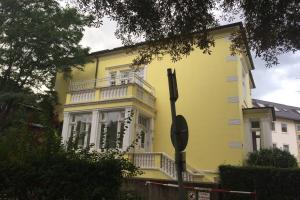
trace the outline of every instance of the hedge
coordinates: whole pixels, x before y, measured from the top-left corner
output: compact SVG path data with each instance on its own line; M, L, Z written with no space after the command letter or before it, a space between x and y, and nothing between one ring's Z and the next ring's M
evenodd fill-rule
M15 198L20 200L25 199L45 199L43 200L54 199L58 200L63 199L81 200L106 199L112 200L118 198L120 188L122 179L122 160L114 159L107 159L103 158L100 162L89 162L88 160L80 159L69 159L62 156L59 158L57 157L52 160L33 160L30 162L10 162L0 161L0 192L8 194L10 198Z
M220 177L220 183L222 188L234 190L249 191L256 191L257 195L257 200L296 200L300 199L300 169L296 168L284 169L279 168L261 167L239 167L224 165L219 167ZM224 200L247 200L254 199L252 196L246 195L227 194L224 196Z

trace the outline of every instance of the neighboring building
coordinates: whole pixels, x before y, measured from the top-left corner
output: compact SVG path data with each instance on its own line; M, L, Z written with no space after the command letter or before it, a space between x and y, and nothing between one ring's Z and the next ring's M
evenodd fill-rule
M253 99L253 106L262 108L265 107L274 107L276 117L276 121L272 121L272 142L273 146L288 151L296 157L300 161L299 155L300 145L300 108L276 103L262 100Z
M250 53L232 56L229 48L231 43L230 38L231 33L242 29L242 23L236 23L211 29L211 34L215 39L215 46L211 55L204 54L198 48L187 57L173 64L168 56L155 60L149 65L141 66L138 72L132 71L130 67L132 61L136 54L126 54L127 47L123 47L91 53L90 57L95 61L85 65L84 71L72 70L72 82L64 80L61 74L57 75L56 87L61 105L59 108L63 122L62 140L66 142L71 135L80 134L79 144L85 146L94 143L94 150L105 151L106 146L119 148L124 150L140 135L138 142L130 157L135 164L141 167L145 172L142 176L152 178L175 179L176 175L174 160L174 149L171 143L170 136L171 117L167 73L167 68L176 68L179 97L176 103L177 113L185 116L189 126L189 141L186 151L187 172L185 174L185 180L194 181L214 181L217 176L218 165L224 164L241 165L247 154L261 146L265 148L271 148L271 122L274 118L273 108L252 108L251 89L255 87L251 72L254 68ZM131 112L134 113L132 122L127 129L123 123ZM110 141L109 139L117 140L117 138L121 139L120 143ZM119 134L125 129L125 134Z

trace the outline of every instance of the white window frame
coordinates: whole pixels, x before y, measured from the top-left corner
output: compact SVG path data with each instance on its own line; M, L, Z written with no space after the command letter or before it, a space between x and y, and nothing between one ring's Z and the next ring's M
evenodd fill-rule
M106 151L106 136L107 136L106 134L104 139L103 137L104 142L104 146L100 146L100 145L102 134L101 129L102 131L103 126L107 126L110 123L107 118L107 113L118 112L118 116L117 123L118 121L117 128L117 136L115 143L116 141L116 149L122 150L120 149L122 149L124 145L124 141L123 141L122 142L122 146L118 146L118 134L121 130L122 122L126 127L125 120L125 109L122 109L118 110L112 110L100 111L99 124L99 128L97 132L97 148L101 151ZM103 114L106 117L102 118ZM123 140L124 140L124 136L123 135Z
M276 124L273 120L271 123L271 130L275 132L276 130Z
M131 70L121 70L119 71L120 75L120 84L122 85L130 83ZM125 75L127 76L124 76Z
M92 113L74 113L70 115L70 119L69 126L70 126L69 133L68 135L73 137L73 142L77 136L76 134L78 134L76 131L77 127L76 127L79 121L82 123L85 123L85 130L80 130L80 134L81 132L85 132L87 133L84 137L83 141L83 145L77 145L81 148L83 147L87 147L88 144L89 146L90 141L87 141L90 139L91 135L91 130L92 122L91 124L92 118ZM84 118L83 120L79 119L83 117Z
M145 150L149 150L146 148L150 148L151 142L151 117L148 116L142 113L140 113L138 114L137 123L137 130L138 134L141 134L142 130L144 132L143 139L141 135L141 137L139 141L139 148ZM146 120L147 120L146 124L141 123L141 119L144 118ZM150 144L147 144L148 143Z
M283 149L285 151L289 152L290 151L289 147L290 148L288 144L283 144L282 150ZM287 147L287 148L286 149L286 147Z
M117 71L110 71L109 74L109 82L110 86L114 86L117 85L117 73L118 75Z
M288 133L288 124L286 123L281 123L281 132L285 134ZM287 126L285 127L286 129L286 131L283 131L284 127L283 125Z
M300 132L300 124L296 124L296 131L299 132Z

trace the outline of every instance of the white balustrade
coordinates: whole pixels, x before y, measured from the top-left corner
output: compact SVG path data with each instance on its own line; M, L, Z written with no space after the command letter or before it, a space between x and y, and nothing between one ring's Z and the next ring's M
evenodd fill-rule
M152 107L156 106L155 105L155 97L150 94L146 91L140 87L137 87L136 96L138 99Z
M71 103L76 103L87 102L94 101L95 99L95 91L91 90L87 90L89 91L82 91L76 92L71 94Z
M101 100L105 100L116 99L122 98L127 96L128 86L126 85L122 86L118 86L112 87L101 88Z
M109 100L125 98L135 98L140 100L140 101L153 108L155 107L155 99L154 94L155 92L153 87L148 83L136 74L131 72L126 78L117 76L113 79L106 77L108 78L90 80L73 82L70 83L71 103L87 102L96 100L95 97L95 90L100 90L100 101L104 100ZM134 96L128 96L129 87L133 87L134 93L133 91Z
M134 164L142 169L159 169L167 175L173 179L177 179L177 172L176 165L174 160L163 153L133 153L133 162ZM188 169L186 170L188 171L183 172L183 180L186 181L192 181L194 180L194 176L199 176L199 174L193 172ZM155 163L159 163L154 160L156 159L160 159L160 165L161 166L156 166Z
M94 88L96 84L96 80L84 80L86 81L81 81L71 82L70 85L70 91L78 91L83 90L92 89Z
M161 168L163 172L164 172L168 175L174 179L178 178L177 177L177 175L175 161L162 154L161 157Z
M149 168L147 169L155 168L155 155L153 154L144 153L138 154L140 153L135 153L133 158L134 158L133 161L136 166L142 168Z
M166 155L162 153L161 156L161 170L168 175L174 179L177 179L177 171L175 161ZM187 171L183 172L183 180L186 181L193 181L193 178L195 174L189 170L187 168Z

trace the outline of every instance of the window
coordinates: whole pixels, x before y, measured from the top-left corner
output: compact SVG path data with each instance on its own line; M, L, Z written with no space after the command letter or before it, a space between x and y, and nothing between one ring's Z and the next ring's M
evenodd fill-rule
M112 86L116 85L117 72L110 72L110 85Z
M275 122L272 122L271 125L272 131L275 131Z
M283 149L284 151L288 151L289 153L289 145L283 145Z
M69 133L71 139L72 138L73 141L77 141L78 148L79 147L86 147L90 145L90 141L91 125L91 121L92 115L90 114L74 114L71 116L71 120L70 127L71 125L70 134Z
M99 149L102 151L106 150L106 149L121 148L123 147L123 142L125 131L124 116L124 112L125 111L121 110L120 111L116 111L102 112L101 115L100 122L100 126L98 134L99 137L98 144Z
M143 67L140 68L135 72L136 76L135 78L137 79L135 80L137 84L141 86L142 88L144 84L144 77L145 79L144 74L145 70L144 72L145 68Z
M300 124L297 124L296 127L296 131L299 131L300 133Z
M129 82L130 72L128 71L122 71L120 72L121 78L121 84L128 84Z
M281 123L281 129L283 133L287 133L287 124L285 123Z
M261 132L259 131L252 131L252 137L253 151L259 151L261 148Z
M260 122L258 121L252 121L251 124L251 128L260 128Z
M277 144L275 143L273 143L273 148L277 148Z
M143 67L142 67L138 69L136 73L138 77L139 77L144 80L144 74L145 70L144 72L145 68Z
M257 151L261 149L261 137L260 122L258 121L251 121L251 131L252 143L253 151Z
M300 135L298 135L298 140L300 140Z
M138 134L140 134L140 148L144 149L147 146L145 145L149 146L150 138L149 140L150 128L150 118L149 118L145 116L140 114L138 118Z

